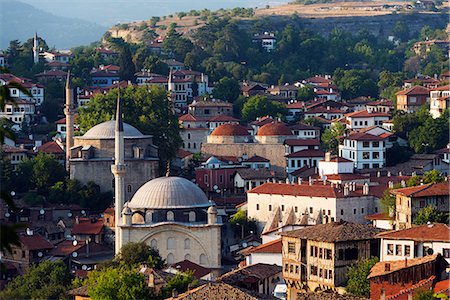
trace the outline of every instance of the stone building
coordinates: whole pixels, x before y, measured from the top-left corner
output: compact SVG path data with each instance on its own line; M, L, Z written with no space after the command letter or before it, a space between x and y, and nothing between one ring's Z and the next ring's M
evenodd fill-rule
M122 214L122 222L120 226L120 246L124 245L129 242L136 242L143 241L159 251L160 255L169 264L185 260L189 260L202 266L212 269L217 275L221 267L221 255L220 226L217 222L217 211L200 188L186 179L179 177L161 177L149 181L138 190L131 200L126 204Z
M433 206L437 211L449 212L450 198L449 186L448 182L443 182L441 183L434 183L411 187L402 188L391 191L396 196L395 213L395 228L400 229L411 228L416 216L419 211L429 205Z
M114 178L110 169L112 164L115 150L115 121L111 120L97 125L90 129L82 136L74 137L74 145L70 150L70 178L78 180L83 184L92 181L99 185L102 192L111 191L114 189ZM128 174L125 180L125 199L129 200L136 190L146 182L156 177L158 173L158 148L154 146L152 136L143 134L134 127L128 124L124 123L124 144L126 169Z
M342 287L346 281L347 267L359 259L366 259L378 255L379 246L375 235L383 230L368 225L356 224L342 221L318 225L282 233L283 278L285 279L288 288L287 295L287 299L296 299L298 293L325 290L342 291Z

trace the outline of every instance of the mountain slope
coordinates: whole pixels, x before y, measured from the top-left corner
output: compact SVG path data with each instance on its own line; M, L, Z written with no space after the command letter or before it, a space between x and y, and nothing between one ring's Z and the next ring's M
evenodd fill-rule
M95 23L82 20L62 17L51 14L36 8L28 4L13 0L0 0L0 48L7 49L10 40L18 39L22 42L33 36L36 30L39 36L46 40L47 44L51 47L54 46L59 49L65 49L76 46L91 43L100 39L106 28ZM62 4L62 2L55 2L55 4Z

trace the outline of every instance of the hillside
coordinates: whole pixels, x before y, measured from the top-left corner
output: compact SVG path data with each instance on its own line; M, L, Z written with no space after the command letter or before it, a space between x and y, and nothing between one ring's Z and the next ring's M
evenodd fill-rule
M50 47L55 46L60 49L70 48L75 46L88 44L92 42L100 40L106 28L97 24L78 19L74 19L56 16L36 8L30 5L14 0L0 0L0 26L1 30L0 39L0 48L4 49L8 47L10 41L16 39L23 41L33 36L36 30L40 36L45 39L47 43Z
M410 3L403 1L390 1L386 6L386 2L375 1L347 2L316 4L311 5L293 4L262 8L254 10L252 16L233 15L232 11L220 10L212 13L218 17L228 15L240 21L241 26L248 26L261 19L266 21L266 31L277 31L288 22L292 22L293 15L299 16L296 21L306 28L326 34L336 27L349 30L366 29L374 34L390 35L396 22L401 20L406 21L412 32L418 32L426 23L432 27L443 27L448 21L448 14L439 12L417 11L408 10L404 7ZM114 26L108 30L113 37L121 37L128 41L138 43L143 37L143 33L147 30L154 30L157 35L164 36L168 27L172 23L177 23L177 31L188 36L194 31L205 24L208 16L202 12L198 15L188 15L180 17L176 15L164 17L152 25L151 20L130 23Z

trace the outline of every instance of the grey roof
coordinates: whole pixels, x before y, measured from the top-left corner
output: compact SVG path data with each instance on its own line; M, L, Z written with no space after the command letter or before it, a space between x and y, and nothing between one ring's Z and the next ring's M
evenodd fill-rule
M115 120L111 120L99 124L95 126L90 129L81 137L76 138L91 139L115 139L115 127L116 123ZM145 137L140 131L131 125L127 124L128 123L123 123L124 138L141 138Z
M359 224L343 221L338 222L333 222L304 228L287 232L281 234L282 236L295 237L303 239L326 242L340 242L362 240L374 239L375 235L385 230L378 228L376 228L370 225Z
M259 169L253 169L250 168L246 169L240 169L235 172L240 175L242 179L247 180L256 179L260 179L264 180L269 179L274 177L274 175L267 168Z
M159 177L148 182L138 189L129 203L128 206L133 209L143 209L147 208L154 209L194 208L195 207L208 207L212 205L203 191L196 185L187 179L179 177Z

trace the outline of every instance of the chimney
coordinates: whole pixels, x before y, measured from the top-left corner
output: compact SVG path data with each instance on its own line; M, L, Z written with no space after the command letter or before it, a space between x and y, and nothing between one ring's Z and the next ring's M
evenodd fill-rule
M178 292L176 288L175 287L172 291L172 298L178 298Z
M381 175L380 171L377 171L377 177L381 177Z
M398 176L403 176L402 171L399 171L398 174Z
M313 180L311 176L309 176L309 185L311 186L313 184Z
M79 216L76 216L75 219L75 223L78 224L79 224Z
M390 269L391 266L389 265L391 264L386 262L385 265L385 271L390 271L391 267Z
M286 184L290 184L290 181L288 177L286 179Z
M331 152L326 152L325 155L325 160L326 162L330 162L331 160Z
M33 230L29 228L26 229L26 234L29 236L33 236Z
M389 181L388 184L388 186L391 190L394 186L393 181Z
M406 187L406 183L405 180L402 180L401 182L401 186L404 187Z
M298 184L301 185L302 183L302 178L300 177L298 177Z
M367 182L363 185L363 195L368 195L369 193L369 186Z
M387 177L391 177L391 172L389 171L388 170Z
M380 300L385 300L386 298L386 294L384 289L382 288L380 291Z
M405 265L403 266L408 267L408 260L406 256L405 259Z
M348 196L349 194L349 188L348 184L345 184L344 187L344 193L343 191L344 195L344 196Z

